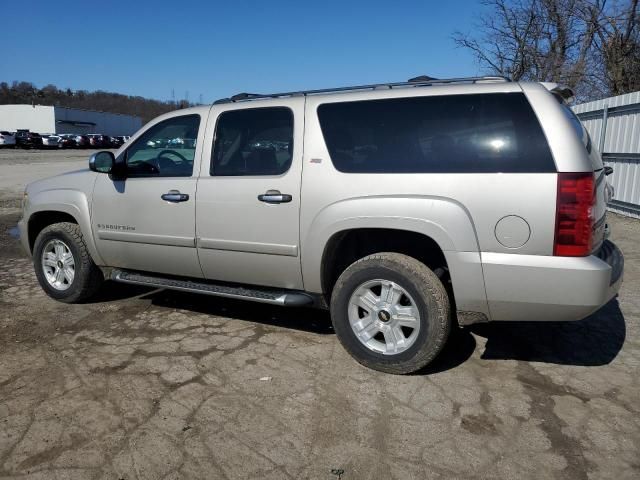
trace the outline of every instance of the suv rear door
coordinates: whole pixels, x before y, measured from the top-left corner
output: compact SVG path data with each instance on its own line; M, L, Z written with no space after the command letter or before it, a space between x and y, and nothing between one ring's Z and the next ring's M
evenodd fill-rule
M211 111L198 187L196 219L198 253L205 278L216 280L298 289L302 288L299 235L300 184L301 180L304 119L304 98L292 98L281 100L266 100L214 106Z

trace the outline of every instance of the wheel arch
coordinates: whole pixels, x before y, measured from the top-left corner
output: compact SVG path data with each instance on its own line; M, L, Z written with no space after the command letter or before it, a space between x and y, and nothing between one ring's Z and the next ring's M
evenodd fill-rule
M34 244L37 237L40 232L50 225L63 222L78 224L78 222L74 216L66 212L54 210L42 210L33 213L29 218L27 225L28 239L28 243L30 252L33 253Z
M45 228L50 225L61 222L68 222L77 224L80 228L89 252L94 261L98 265L103 265L102 260L97 250L91 228L89 203L85 194L79 191L71 190L49 190L36 195L29 200L28 215L26 222L27 242L29 253L33 253L33 248L37 235Z
M403 197L392 197L383 196L351 199L335 203L324 208L303 231L302 254L302 268L305 290L328 297L333 283L345 265L346 260L336 263L336 250L354 234L368 247L360 251L367 254L374 253L373 249L403 253L422 261L431 268L442 266L449 272L456 306L459 310L481 312L488 315L484 279L476 230L468 210L458 202L449 199L423 196ZM395 235L400 238L398 243L391 242L381 246L371 234Z
M437 242L429 236L423 233L411 230L387 228L350 228L335 233L328 239L323 252L320 271L321 277L322 292L328 296L339 275L350 265L359 259L378 252L392 252L401 253L416 259L428 266L433 271L440 269L448 272L448 265L443 251Z

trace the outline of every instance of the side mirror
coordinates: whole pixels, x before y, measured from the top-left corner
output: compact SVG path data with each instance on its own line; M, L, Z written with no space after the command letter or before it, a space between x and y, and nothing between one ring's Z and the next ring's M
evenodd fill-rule
M115 163L115 158L112 152L108 151L100 151L90 156L89 162L89 166L90 170L100 173L111 173L114 167Z
M604 169L605 175L607 176L612 174L614 170L613 169L611 166L605 166Z

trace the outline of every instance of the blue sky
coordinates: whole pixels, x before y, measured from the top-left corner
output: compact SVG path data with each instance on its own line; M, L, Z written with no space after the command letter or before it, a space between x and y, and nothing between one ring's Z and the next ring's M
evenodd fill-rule
M450 37L454 31L470 31L483 7L476 1L455 0L441 1L348 1L322 0L310 2L304 0L236 1L108 1L99 6L87 1L29 0L28 15L1 24L0 39L4 54L0 66L0 81L26 80L40 87L51 82L61 88L94 90L98 89L167 100L174 88L176 99L184 98L188 90L190 101L198 101L201 93L205 103L239 92L271 92L389 81L402 81L420 74L442 77L481 74L471 54L456 47Z

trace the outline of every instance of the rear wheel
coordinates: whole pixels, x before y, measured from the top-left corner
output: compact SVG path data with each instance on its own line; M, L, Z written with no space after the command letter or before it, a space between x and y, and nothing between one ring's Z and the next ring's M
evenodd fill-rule
M103 274L90 257L78 224L63 222L51 225L42 230L35 240L33 252L33 260L37 279L45 292L52 298L67 303L81 302L88 299L95 294L100 287L104 279Z
M389 373L402 374L414 372L424 367L436 357L446 342L451 326L449 297L441 281L430 269L416 259L398 253L386 252L372 255L359 260L351 265L341 274L334 287L331 302L331 313L334 330L345 349L360 363L373 369Z

